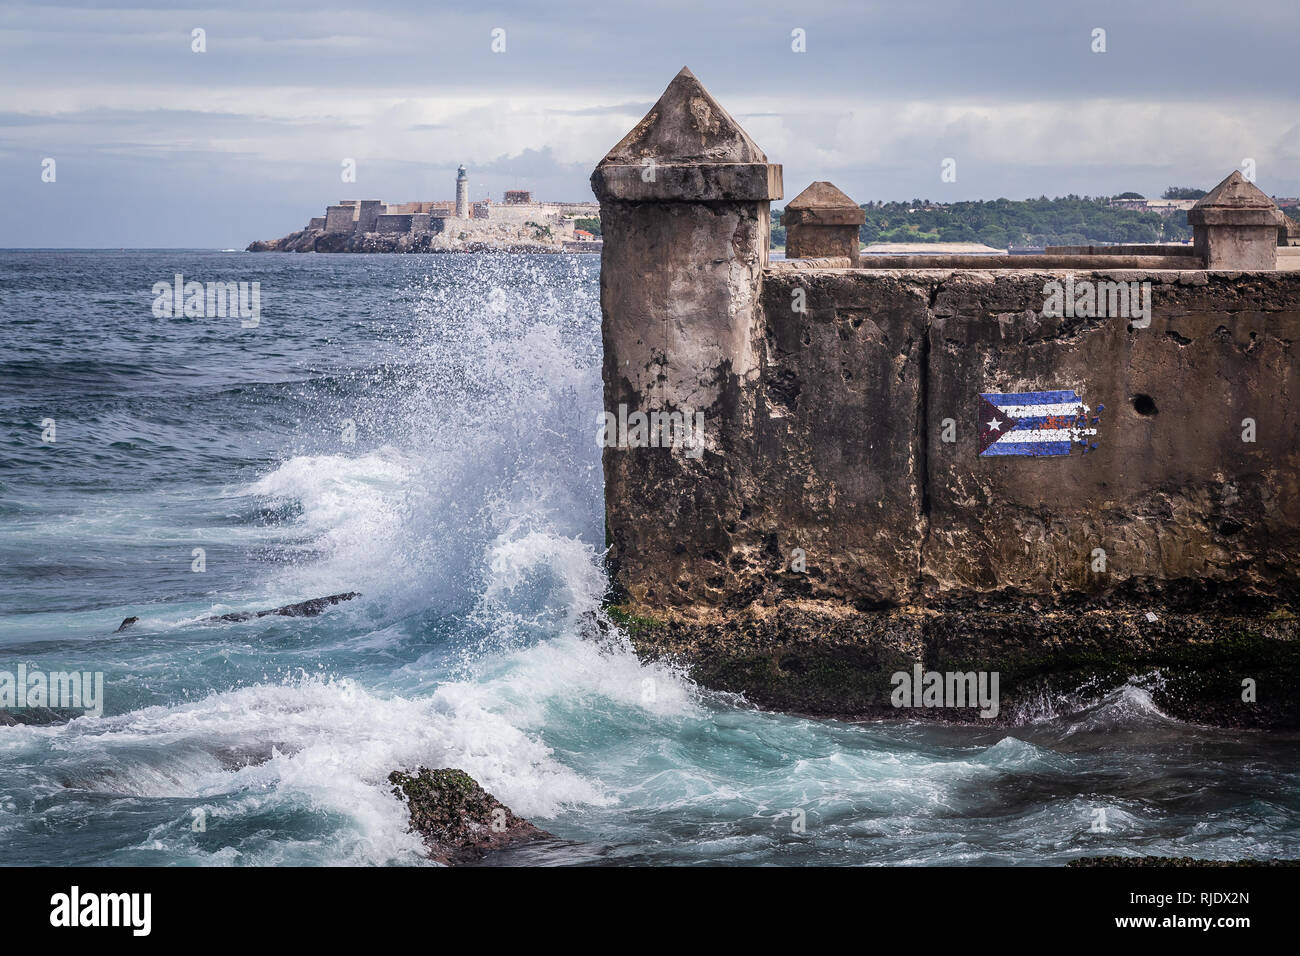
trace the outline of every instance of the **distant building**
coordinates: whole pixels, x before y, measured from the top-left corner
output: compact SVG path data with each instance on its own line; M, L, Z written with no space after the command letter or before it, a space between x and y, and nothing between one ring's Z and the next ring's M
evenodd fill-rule
M1279 229L1279 246L1294 247L1300 247L1300 221L1284 213L1284 220Z
M428 200L393 203L376 200L345 199L327 207L324 216L313 217L308 224L309 231L360 237L367 234L390 235L454 234L464 238L495 240L514 231L531 241L543 236L554 236L556 241L572 235L581 243L600 239L588 231L573 229L574 219L599 217L598 203L553 203L536 201L528 190L506 190L503 202L495 205L491 199L470 201L468 169L463 164L458 167L454 201ZM453 229L448 223L460 219Z
M1186 199L1112 199L1106 204L1113 208L1120 208L1140 211L1155 212L1163 216L1169 216L1180 212L1184 213L1192 208L1198 200Z
M1006 255L1008 251L978 243L949 242L919 243L896 243L878 242L867 245L861 254L866 255Z
M457 219L465 219L470 217L469 204L469 186L467 168L462 164L458 169L456 184L455 215Z

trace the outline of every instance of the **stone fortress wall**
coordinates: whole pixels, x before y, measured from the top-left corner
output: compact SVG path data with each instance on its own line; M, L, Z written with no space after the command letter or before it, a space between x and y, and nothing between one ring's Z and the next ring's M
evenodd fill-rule
M1300 634L1289 606L1300 601L1300 273L1287 268L1286 223L1269 198L1235 172L1189 211L1194 246L1051 250L1038 256L858 257L859 206L829 183L815 183L786 205L787 262L768 262L770 202L783 194L782 173L686 69L647 115L599 164L591 180L601 203L605 412L703 413L703 447L629 441L604 450L608 544L615 604L641 652L684 660L701 681L769 706L849 716L889 713L889 674L914 667L1000 670L1008 702L1024 704L1047 684L1074 690L1104 667L1114 676L1162 667L1161 705L1195 719L1261 725L1300 725ZM1268 687L1266 707L1243 705L1242 680Z

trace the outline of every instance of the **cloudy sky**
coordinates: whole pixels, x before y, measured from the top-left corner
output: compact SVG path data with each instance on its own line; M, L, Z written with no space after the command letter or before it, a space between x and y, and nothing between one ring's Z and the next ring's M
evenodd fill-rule
M591 200L587 179L595 162L641 117L682 64L692 71L784 170L788 198L816 179L830 179L857 200L926 198L944 200L1137 191L1155 197L1169 184L1210 187L1250 157L1261 188L1274 195L1300 195L1300 4L1295 0L1079 0L737 1L721 0L523 0L444 3L439 0L227 0L193 3L0 0L0 172L7 187L0 208L0 247L237 247L292 231L340 198L450 199L458 163L470 166L473 199L521 187L549 200ZM940 182L941 162L956 159L957 182ZM357 183L339 178L344 158L356 160ZM206 52L191 51L195 28L206 32ZM55 159L55 182L42 182L44 159ZM796 28L806 35L806 53L791 50ZM1105 53L1092 52L1096 29L1105 30ZM504 30L505 52L492 52L495 29Z

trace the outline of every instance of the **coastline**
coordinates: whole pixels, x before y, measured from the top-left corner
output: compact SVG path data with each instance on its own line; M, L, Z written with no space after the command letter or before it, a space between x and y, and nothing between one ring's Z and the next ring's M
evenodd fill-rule
M519 239L500 240L477 238L461 239L433 233L386 234L370 233L359 234L329 233L319 229L303 229L279 239L254 241L245 248L246 252L433 254L448 253L558 254L599 253L602 245L601 241L577 242L571 240L548 242Z

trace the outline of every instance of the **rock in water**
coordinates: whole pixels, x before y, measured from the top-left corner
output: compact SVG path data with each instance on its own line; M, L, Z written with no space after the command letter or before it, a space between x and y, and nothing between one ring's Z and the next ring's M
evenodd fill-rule
M293 617L310 617L317 616L330 606L361 596L359 592L346 592L305 601L272 609L254 612L233 612L204 619L211 621L240 622L275 615ZM120 633L139 621L139 617L133 616L125 619L114 633Z
M389 776L394 794L407 803L412 830L421 834L433 860L449 865L477 860L489 851L552 836L515 814L485 790L464 771L452 768L433 770L422 767L413 775L395 770Z
M270 615L297 617L309 617L319 615L328 607L360 596L360 592L347 592L339 594L313 599L273 609L255 612L234 612L209 618L206 620L217 620L235 622L260 618Z

